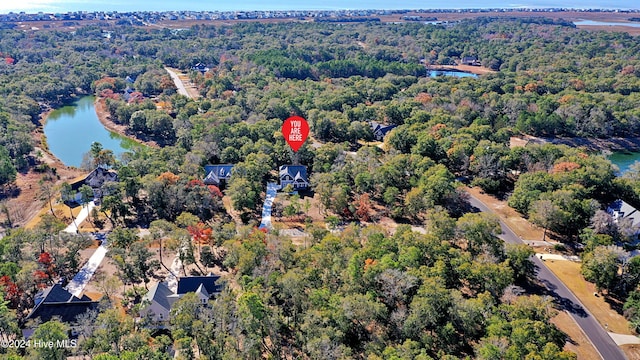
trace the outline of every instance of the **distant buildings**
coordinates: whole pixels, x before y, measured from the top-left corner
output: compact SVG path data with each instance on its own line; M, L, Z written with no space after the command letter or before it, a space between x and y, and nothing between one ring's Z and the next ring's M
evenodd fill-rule
M339 19L351 21L360 17L385 16L399 14L398 20L409 21L429 21L434 18L431 14L438 13L503 13L518 12L541 13L566 11L589 12L613 12L636 13L640 12L638 9L607 9L585 8L579 9L561 8L495 8L443 9L391 10L298 10L232 11L127 11L123 12L113 11L89 11L54 13L37 13L13 12L6 14L0 14L0 22L9 23L35 21L62 21L69 25L77 26L79 21L96 21L102 24L109 20L121 24L128 24L140 26L147 26L164 21L200 20L250 20L273 19L329 19L328 21ZM427 13L431 15L426 17L408 13Z
M473 56L466 56L464 57L463 57L460 63L462 65L477 66L481 66L481 63L477 57Z
M191 67L191 70L196 71L203 73L209 71L209 67L208 67L204 64L199 62L195 65Z

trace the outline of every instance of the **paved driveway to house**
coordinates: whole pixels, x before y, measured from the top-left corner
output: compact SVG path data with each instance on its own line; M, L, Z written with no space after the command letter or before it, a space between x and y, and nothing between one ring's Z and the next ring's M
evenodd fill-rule
M623 353L608 334L597 321L566 286L549 270L539 258L534 256L532 259L537 269L537 277L553 295L558 303L573 317L578 325L587 336L603 359L608 360L621 360L626 359ZM524 244L523 240L519 237L500 220L503 233L500 237L507 243L520 244ZM487 212L491 213L491 210L480 201L470 194L469 200L471 205L483 212Z
M82 223L88 216L90 212L95 206L95 205L94 201L92 201L87 204L87 206L82 208L80 212L74 221L63 230L64 232L76 234L78 231L78 226L82 224Z
M88 282L90 281L95 272L102 262L107 252L106 248L103 240L103 245L100 245L86 263L81 269L67 285L66 288L69 292L77 297L81 297L81 295Z
M276 196L278 188L280 188L278 184L274 183L268 183L267 186L265 201L263 205L262 215L262 219L258 229L265 229L270 230L272 227L271 217L273 202Z

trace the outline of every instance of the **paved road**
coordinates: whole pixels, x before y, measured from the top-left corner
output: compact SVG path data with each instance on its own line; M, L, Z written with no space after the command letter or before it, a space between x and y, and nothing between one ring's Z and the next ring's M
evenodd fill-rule
M172 79L176 85L178 94L180 94L190 98L192 98L181 80L178 76L177 73L167 67L165 67L165 69L169 74Z
M622 360L626 359L624 354L598 322L581 303L573 293L549 270L539 258L533 256L533 261L536 266L538 279L552 292L556 299L575 320L600 354L603 359L608 360ZM500 221L503 233L500 237L507 243L521 244L525 243L516 234L501 221ZM491 212L482 202L470 195L470 203L481 211L486 212Z

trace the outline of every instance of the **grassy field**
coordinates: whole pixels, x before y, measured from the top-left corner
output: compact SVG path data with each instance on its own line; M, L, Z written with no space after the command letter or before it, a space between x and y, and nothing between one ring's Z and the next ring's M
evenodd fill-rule
M579 359L595 359L599 358L599 355L589 340L584 333L579 327L573 318L565 311L559 311L555 317L551 319L552 323L567 335L568 338L566 343L564 349L576 353Z
M630 335L635 334L630 330L628 321L611 306L603 296L593 296L596 291L595 285L586 281L580 273L580 263L568 261L545 261L548 268L553 271L556 276L561 279L566 286L575 294L594 316L602 326L615 333ZM615 307L620 304L614 304Z

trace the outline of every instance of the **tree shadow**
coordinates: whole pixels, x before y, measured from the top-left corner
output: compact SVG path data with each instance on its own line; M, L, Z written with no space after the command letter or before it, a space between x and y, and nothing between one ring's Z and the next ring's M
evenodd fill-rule
M572 314L583 318L588 316L586 310L579 304L574 303L572 300L561 296L556 293L557 286L545 279L532 279L525 284L521 285L526 291L528 293L541 296L548 296L552 298L555 306L558 310L565 310ZM536 265L536 275L538 268Z
M17 186L13 184L11 184L5 186L1 188L0 193L0 200L1 200L18 197L21 193L21 189Z
M604 301L608 304L609 304L610 308L615 311L620 315L624 315L624 311L623 306L624 306L624 302L614 296L608 295L604 296L603 295Z

